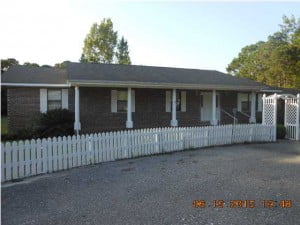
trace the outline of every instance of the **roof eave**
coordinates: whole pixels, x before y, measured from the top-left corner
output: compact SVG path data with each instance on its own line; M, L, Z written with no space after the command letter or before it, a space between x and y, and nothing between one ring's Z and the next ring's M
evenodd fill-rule
M60 84L40 83L8 83L5 82L1 83L1 86L14 87L71 87L71 84L70 83Z
M245 86L239 85L240 86L232 85L228 85L200 84L202 85L197 84L193 84L171 83L166 83L144 82L132 82L124 81L120 82L110 81L106 81L84 80L69 80L70 85L72 86L99 87L110 87L125 88L129 87L134 88L158 88L169 89L173 88L180 89L185 89L212 90L239 90L244 91L242 90L253 91L262 91L260 90L267 88L264 86L251 86L243 85Z

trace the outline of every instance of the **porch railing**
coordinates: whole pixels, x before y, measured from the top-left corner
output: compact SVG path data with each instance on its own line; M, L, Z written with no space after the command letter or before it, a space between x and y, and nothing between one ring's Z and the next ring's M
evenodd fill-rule
M233 119L233 123L234 125L238 123L238 119L233 115L232 115L224 109L221 109L221 113L222 112L228 116L232 119Z

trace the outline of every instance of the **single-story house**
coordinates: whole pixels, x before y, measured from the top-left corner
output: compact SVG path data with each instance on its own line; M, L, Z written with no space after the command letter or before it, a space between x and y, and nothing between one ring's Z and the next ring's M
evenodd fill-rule
M194 126L236 123L255 123L261 119L262 103L262 94L272 90L267 86L249 79L236 77L214 70L207 70L161 67L130 65L84 63L68 63L65 69L24 66L13 66L1 76L2 85L7 87L8 116L9 130L14 131L26 127L36 113L58 108L65 108L75 112L74 128L76 132L85 133L116 130L131 128L147 128L173 126Z

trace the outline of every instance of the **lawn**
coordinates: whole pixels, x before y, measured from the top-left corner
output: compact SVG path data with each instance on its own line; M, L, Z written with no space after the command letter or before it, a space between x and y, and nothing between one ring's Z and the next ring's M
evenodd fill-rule
M1 134L7 134L8 130L8 126L7 117L3 116L1 118Z

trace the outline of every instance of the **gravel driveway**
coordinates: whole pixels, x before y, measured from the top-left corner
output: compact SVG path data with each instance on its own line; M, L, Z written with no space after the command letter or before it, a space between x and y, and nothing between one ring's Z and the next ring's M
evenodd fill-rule
M207 224L211 225L222 224L300 224L300 142L282 141L278 143L239 145L209 148L180 152L169 154L99 164L31 178L18 183L6 184L2 186L2 224L73 224L176 224ZM237 208L231 208L230 200L255 200L255 208L244 205L242 209L239 201L231 201ZM205 208L193 208L193 200L205 200ZM280 200L292 200L292 208L282 208L282 206L289 207L289 202L281 202L285 205L280 206ZM223 208L216 207L212 204L213 200L224 200L224 202L218 201ZM274 200L262 202L264 200Z

